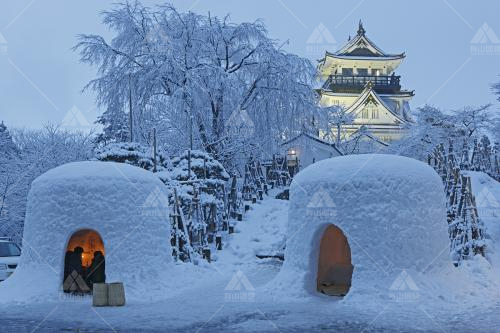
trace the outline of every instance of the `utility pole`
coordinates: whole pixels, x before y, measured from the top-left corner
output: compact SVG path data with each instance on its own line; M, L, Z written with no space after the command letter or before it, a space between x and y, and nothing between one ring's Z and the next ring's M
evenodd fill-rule
M132 98L131 79L131 74L129 74L129 122L130 138L130 142L133 142L133 122L132 103Z

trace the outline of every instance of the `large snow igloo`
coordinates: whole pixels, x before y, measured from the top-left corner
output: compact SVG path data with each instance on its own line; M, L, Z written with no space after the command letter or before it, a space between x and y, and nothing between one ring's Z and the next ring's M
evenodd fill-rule
M447 246L449 242L447 232L445 197L441 180L437 173L426 164L410 158L388 155L351 155L324 160L307 167L296 175L290 188L290 203L284 264L273 285L285 294L315 294L322 293L335 296L364 297L378 295L389 297L391 286L401 273L404 279L408 274L416 281L449 265Z
M71 251L76 247L82 247L84 251L81 255L84 265L90 264L92 252L99 251L104 254L106 282L124 282L127 298L136 298L146 299L161 295L163 284L167 279L171 262L170 227L168 216L168 203L163 183L150 172L130 165L110 162L78 162L64 165L51 170L37 178L32 184L28 199L24 230L23 249L18 268L13 275L0 286L0 299L24 300L49 299L61 297L67 277L67 251ZM74 282L80 286L81 281L75 278Z

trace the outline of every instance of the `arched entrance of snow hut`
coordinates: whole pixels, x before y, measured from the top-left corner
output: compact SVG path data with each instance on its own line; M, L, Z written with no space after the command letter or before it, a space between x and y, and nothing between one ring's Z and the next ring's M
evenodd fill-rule
M353 269L351 261L351 253L348 241L341 229L333 225L329 225L325 230L321 238L317 274L317 290L322 293L331 296L345 296L348 292L350 288L352 279Z
M90 293L92 289L93 283L105 283L105 250L104 243L98 232L90 229L83 229L73 233L68 242L64 258L64 267L63 288L64 292L85 293Z

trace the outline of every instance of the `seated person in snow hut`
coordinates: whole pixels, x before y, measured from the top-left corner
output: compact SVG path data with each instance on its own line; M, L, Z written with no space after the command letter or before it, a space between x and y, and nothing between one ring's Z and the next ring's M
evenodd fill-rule
M74 252L68 251L65 256L65 265L64 272L65 278L63 287L65 292L85 293L90 291L84 282L85 278L84 274L84 270L82 262L82 255L84 251L82 247L75 247Z
M70 269L70 265L71 259L73 255L73 251L67 251L65 255L64 264L64 277L63 281L66 281L68 277L72 272Z
M88 281L90 286L91 286L95 283L105 283L105 259L103 253L100 251L96 251L89 270Z
M82 247L75 247L75 248L72 254L70 255L69 260L68 270L69 274L72 274L75 270L81 277L83 273L82 255L84 251Z

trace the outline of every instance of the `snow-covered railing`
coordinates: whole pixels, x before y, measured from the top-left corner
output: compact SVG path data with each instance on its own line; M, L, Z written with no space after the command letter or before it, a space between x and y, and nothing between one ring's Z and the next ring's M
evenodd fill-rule
M468 165L468 153L466 158L462 157L461 163L458 163L453 148L451 140L448 145L448 152L446 153L443 143L436 147L433 152L428 158L428 163L436 170L443 180L447 201L447 218L449 234L451 244L450 251L453 262L456 266L463 260L468 259L475 255L484 255L485 247L483 224L480 219L477 210L475 198L472 193L470 177L466 176L461 173L461 168L466 162Z

